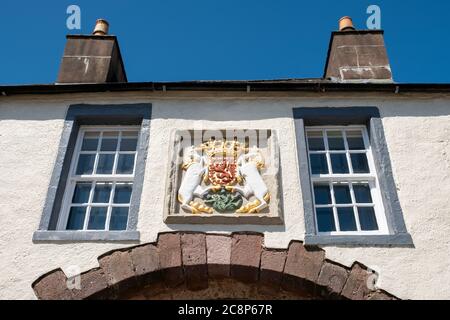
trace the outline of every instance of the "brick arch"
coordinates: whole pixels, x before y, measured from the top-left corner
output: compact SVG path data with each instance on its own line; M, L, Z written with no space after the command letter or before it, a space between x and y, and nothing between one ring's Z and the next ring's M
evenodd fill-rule
M374 276L362 264L355 262L351 268L344 267L325 258L325 252L318 247L304 246L302 242L292 241L286 250L278 250L263 247L263 235L255 233L234 233L230 235L218 235L199 233L176 232L159 234L157 242L109 252L98 258L100 267L84 272L75 281L79 282L81 288L69 289L67 285L68 280L61 269L53 270L37 279L32 285L38 299L119 299L130 297L144 288L164 288L168 292L182 288L191 291L208 290L208 284L227 279L255 287L260 293L269 292L272 298L290 293L305 298L379 299L398 299L392 295L382 290L370 290L367 285Z

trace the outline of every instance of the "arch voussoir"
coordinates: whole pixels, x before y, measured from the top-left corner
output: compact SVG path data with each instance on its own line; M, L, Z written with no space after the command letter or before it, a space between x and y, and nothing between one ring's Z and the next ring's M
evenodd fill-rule
M83 273L77 278L68 279L61 269L56 269L39 277L32 286L37 297L44 300L59 299L119 299L129 296L128 293L154 285L162 290L172 290L182 287L192 292L207 290L210 282L228 279L256 287L258 292L276 298L280 292L290 292L307 299L318 299L331 298L376 300L397 299L384 290L375 290L371 284L375 276L359 263L354 263L350 269L325 258L325 251L317 247L309 247L298 241L292 241L286 250L265 248L263 234L244 232L240 232L229 235L192 232L172 232L159 234L157 242L109 252L99 257L99 267ZM78 282L79 287L72 286Z
M208 288L207 252L206 247L206 235L199 233L186 233L181 235L181 247L183 270L187 289L192 290L200 290Z
M263 247L263 234L243 233L234 233L232 236L230 265L231 277L244 283L256 283L259 279L259 271L261 258L261 254Z

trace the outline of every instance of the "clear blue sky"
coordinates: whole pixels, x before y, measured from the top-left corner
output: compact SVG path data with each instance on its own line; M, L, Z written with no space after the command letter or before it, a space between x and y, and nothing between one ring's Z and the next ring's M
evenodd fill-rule
M65 34L91 33L96 18L106 18L111 24L110 33L118 36L129 81L162 81L195 80L296 78L317 77L322 76L331 31L337 29L337 21L341 16L351 15L357 28L365 29L367 17L366 10L369 5L376 4L381 8L382 24L395 82L450 82L450 0L407 1L323 0L319 1L281 0L100 0L57 0L2 0L0 7L0 84L53 83L56 78L65 43ZM66 9L71 3L81 7L81 31L67 30L66 25Z

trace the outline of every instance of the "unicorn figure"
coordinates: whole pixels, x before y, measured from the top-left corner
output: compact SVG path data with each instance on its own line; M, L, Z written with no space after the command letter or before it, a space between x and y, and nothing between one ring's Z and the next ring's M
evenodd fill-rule
M236 191L243 195L247 199L254 195L256 199L255 200L244 205L235 212L240 213L257 213L266 207L267 207L270 200L270 195L267 187L260 174L259 169L264 168L264 160L257 147L252 147L247 154L244 154L239 157L237 162L239 175L243 178L244 183L243 187L236 186L228 187L227 189L232 192Z
M187 170L186 171L178 191L178 200L181 204L181 208L182 208L194 214L202 213L213 213L213 209L197 202L193 201L194 196L201 198L212 188L205 188L201 187L201 182L204 176L208 176L208 168L205 157L199 155L193 146L188 148L188 153L190 156L190 161L182 165L183 170Z

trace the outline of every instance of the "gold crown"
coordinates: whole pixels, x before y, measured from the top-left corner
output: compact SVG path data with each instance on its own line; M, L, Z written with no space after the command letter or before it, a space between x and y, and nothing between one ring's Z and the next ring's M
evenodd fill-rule
M240 143L235 137L234 140L219 140L211 139L208 141L201 144L197 150L204 152L209 157L221 156L224 157L233 156L231 157L237 158L243 151L244 153L247 149L244 144Z

